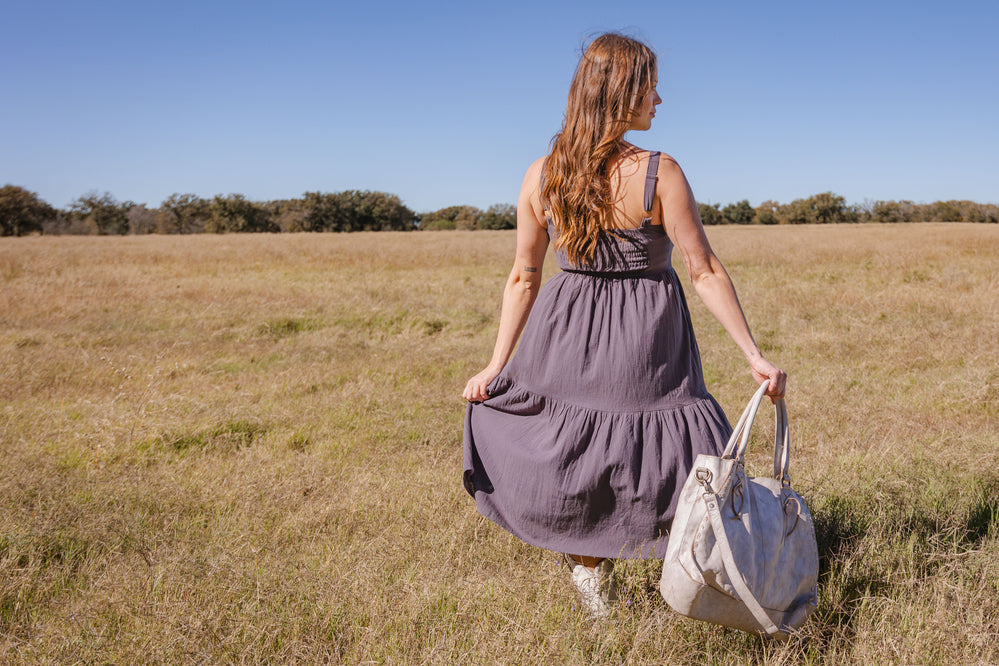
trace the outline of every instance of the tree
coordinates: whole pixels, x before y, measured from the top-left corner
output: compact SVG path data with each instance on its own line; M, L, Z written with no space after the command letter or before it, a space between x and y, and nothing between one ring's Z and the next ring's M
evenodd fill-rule
M779 223L779 215L781 206L777 201L767 200L760 204L755 210L755 219L759 224L768 225L774 225Z
M789 203L780 207L780 215L779 220L781 224L807 224L815 222L814 212L805 199L796 199Z
M746 199L726 206L721 210L721 215L726 223L747 225L752 223L756 215L756 212Z
M462 206L460 212L454 220L456 229L461 230L475 230L478 228L480 219L482 215L482 211L476 207L472 206Z
M419 225L419 229L425 231L442 231L455 230L455 224L452 220L443 219L431 220L421 219Z
M912 221L914 205L909 201L875 201L870 205L869 214L871 221L883 223L890 223L907 222Z
M398 196L382 192L349 190L337 193L305 192L304 203L305 212L302 218L302 229L308 231L359 231L382 230L413 230L416 217L408 207L404 206Z
M305 202L303 199L288 199L269 202L265 205L281 232L298 232L305 231L305 220L307 213Z
M454 229L471 230L477 228L482 211L474 206L452 206L421 215L421 229Z
M306 231L340 231L336 226L340 217L340 203L338 198L335 194L318 192L307 192L303 194L305 214L301 222L301 230Z
M210 202L190 193L186 194L174 193L162 202L156 216L156 229L158 233L173 234L190 234L204 232L206 221L210 214Z
M700 218L703 225L714 225L721 224L723 220L721 212L719 209L719 204L707 205L709 204L697 203Z
M42 231L42 224L56 217L57 211L46 202L39 198L37 194L21 187L8 184L0 189L0 236L19 236L37 231Z
M248 200L241 194L231 194L227 196L217 195L210 205L210 216L206 223L205 230L212 233L241 232L278 232L278 227L273 221L269 212L264 208Z
M509 204L494 204L483 213L478 222L478 229L512 229L516 228L517 222L517 211L516 206Z
M365 191L353 193L356 208L360 213L362 230L413 230L415 214L403 204L397 195L380 192Z
M956 201L938 201L931 205L932 215L931 219L939 221L962 221L963 217Z
M156 229L156 223L157 211L148 209L144 204L138 204L131 208L127 213L129 233L138 235L143 234L152 234Z
M90 228L91 232L100 235L125 235L128 231L128 212L135 205L132 201L119 202L108 192L101 194L94 191L80 197L70 204L70 214L71 218L82 221Z
M857 220L856 212L846 206L845 198L829 191L811 196L807 201L814 213L815 222L822 223L853 222Z
M780 207L778 217L779 223L796 224L854 222L858 221L858 212L846 206L844 197L827 192L814 195L806 199L797 199L786 205Z

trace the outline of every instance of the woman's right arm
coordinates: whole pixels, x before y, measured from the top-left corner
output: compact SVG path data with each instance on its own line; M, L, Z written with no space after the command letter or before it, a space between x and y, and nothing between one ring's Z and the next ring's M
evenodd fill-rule
M528 168L518 199L517 212L517 245L515 261L504 290L499 329L492 357L488 365L476 375L469 379L462 394L465 399L471 401L481 401L488 398L487 387L500 372L512 354L540 288L544 260L548 245L547 230L538 192L543 159L539 159Z
M769 379L767 395L776 398L783 396L787 377L785 372L764 358L752 335L730 278L710 246L699 217L696 201L681 168L671 158L660 161L657 190L662 206L663 224L669 236L679 250L686 266L694 289L711 313L722 325L745 356L755 380L760 383Z

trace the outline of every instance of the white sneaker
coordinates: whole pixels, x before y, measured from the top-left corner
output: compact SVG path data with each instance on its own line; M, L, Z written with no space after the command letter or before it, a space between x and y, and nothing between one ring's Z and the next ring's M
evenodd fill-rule
M569 555L565 555L567 561L572 568L571 577L579 593L583 606L594 620L608 617L612 610L611 605L617 600L616 587L612 581L613 561L605 558L592 570L576 560Z

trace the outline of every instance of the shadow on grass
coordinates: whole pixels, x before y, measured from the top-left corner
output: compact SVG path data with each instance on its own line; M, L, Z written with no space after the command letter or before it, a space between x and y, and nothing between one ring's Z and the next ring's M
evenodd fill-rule
M820 498L812 510L820 559L819 604L814 621L820 626L819 633L851 636L858 613L870 600L899 598L911 593L913 585L938 575L949 563L980 546L983 541L999 534L999 475L965 479L948 479L928 473L924 476L884 478L859 483L850 494Z
M971 506L968 512L965 528L968 542L976 544L999 532L999 498L999 482L996 482L993 488L988 490L988 496L984 496Z

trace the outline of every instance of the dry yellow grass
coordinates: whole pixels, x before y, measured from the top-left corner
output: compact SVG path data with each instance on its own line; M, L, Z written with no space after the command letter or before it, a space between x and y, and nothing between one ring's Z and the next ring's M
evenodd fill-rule
M679 618L656 595L657 564L632 561L619 567L627 603L615 623L593 626L578 611L567 573L552 555L524 545L479 516L460 485L461 386L490 355L503 283L515 244L511 232L112 238L4 238L0 248L0 661L35 663L327 662L332 663L900 663L999 663L999 474L991 464L999 438L999 228L986 225L927 225L709 229L713 244L734 277L760 345L789 372L796 486L810 502L819 526L822 573L819 608L799 641L782 646ZM753 387L736 349L693 296L691 306L710 388L730 414L740 409ZM750 459L762 471L768 454L760 436Z

